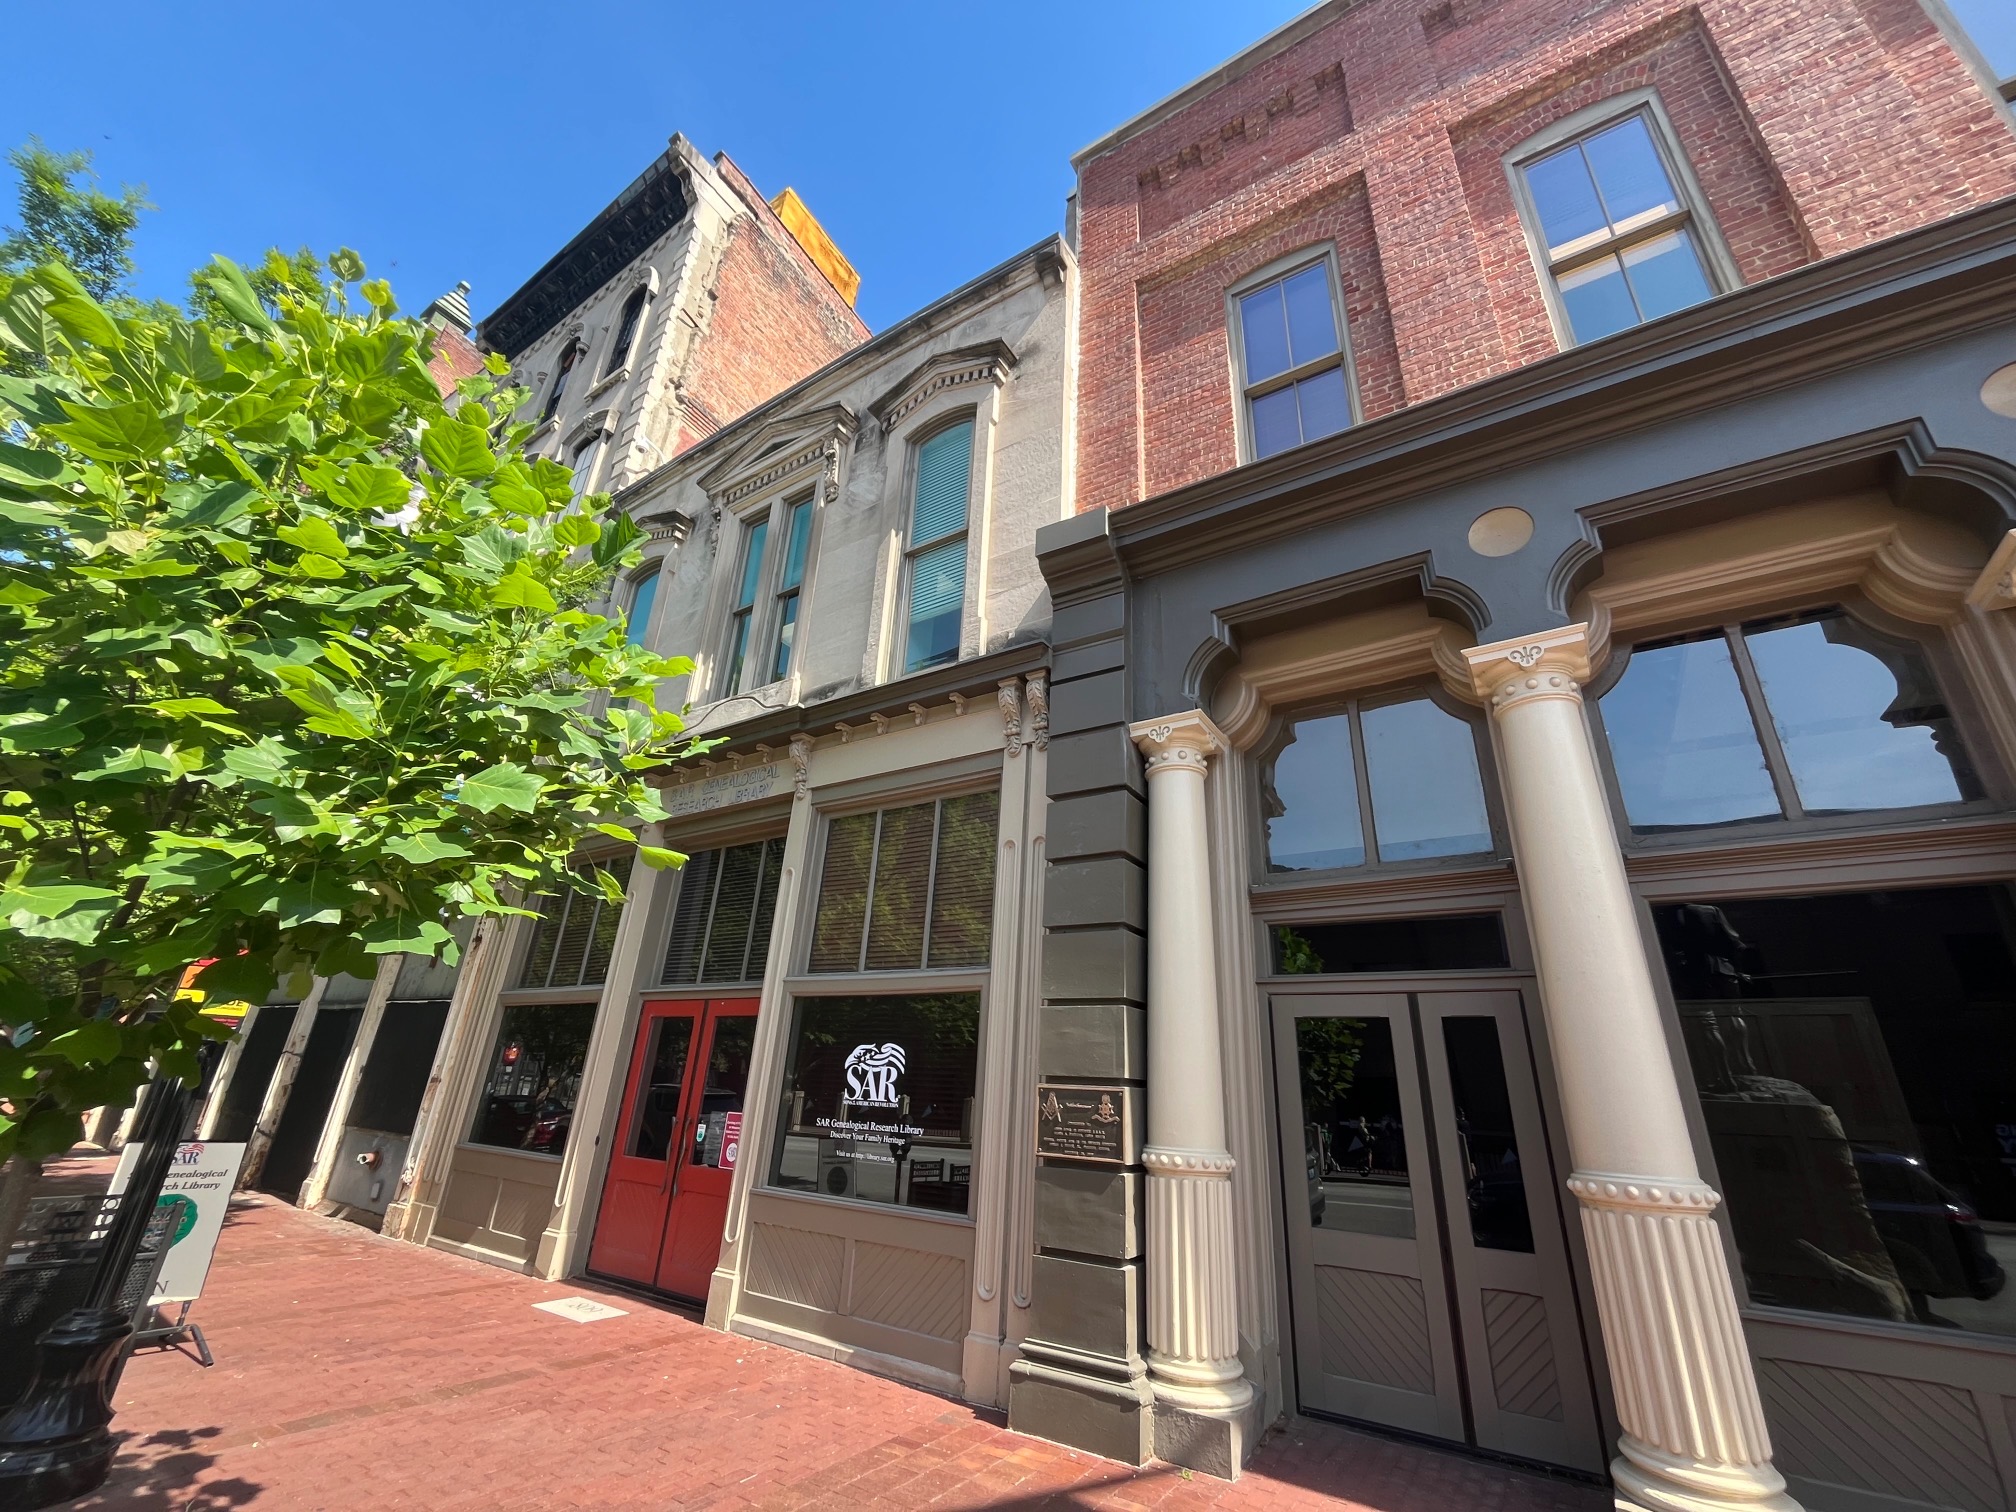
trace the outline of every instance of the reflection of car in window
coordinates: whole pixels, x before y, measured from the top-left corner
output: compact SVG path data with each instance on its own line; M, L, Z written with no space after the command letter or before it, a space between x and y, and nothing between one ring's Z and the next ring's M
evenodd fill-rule
M2006 1282L2006 1272L1990 1251L1976 1211L1936 1179L1916 1157L1891 1148L1853 1146L1852 1157L1871 1219L1907 1290L1918 1296L1990 1299L2000 1294ZM1926 1317L1920 1307L1921 1321L1945 1322L1935 1317Z
M551 1101L542 1107L536 1121L532 1123L522 1146L530 1151L555 1152L564 1145L567 1134L571 1126L572 1107Z

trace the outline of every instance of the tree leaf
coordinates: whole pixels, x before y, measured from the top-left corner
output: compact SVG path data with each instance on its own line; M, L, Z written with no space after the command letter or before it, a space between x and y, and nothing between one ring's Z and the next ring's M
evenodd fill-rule
M436 920L407 915L388 919L375 920L363 926L357 933L367 951L375 955L398 953L432 955L441 945L453 942L453 937L449 930Z
M473 854L467 847L442 837L438 832L423 831L398 836L384 843L385 850L418 866L426 866L444 860L465 858Z
M196 275L196 282L212 291L225 312L243 324L263 334L273 330L273 324L239 265L220 255L216 255L207 269Z
M431 467L450 478L471 479L485 476L496 469L497 459L489 447L487 434L482 428L447 418L430 425L421 438L421 454Z
M505 761L496 764L468 778L457 792L456 801L485 814L504 808L526 813L534 812L544 785L541 778L513 761Z
M592 517L585 514L571 514L563 517L553 526L553 537L558 544L571 548L592 544L599 539L602 533L602 526Z
M649 867L655 870L675 869L682 866L688 858L685 854L668 848L640 844L638 851L639 858Z
M38 1047L39 1053L58 1055L79 1067L117 1058L121 1047L121 1033L115 1024L101 1020L88 1020L74 1028L55 1036Z
M496 605L531 609L551 613L559 607L551 593L520 564L502 577L491 590L491 600Z
M35 450L0 439L0 483L31 490L47 490L75 480L78 474L54 451Z
M17 885L0 890L0 916L17 932L37 938L65 940L88 945L95 941L99 930L119 905L120 894L114 890L81 884Z
M300 548L304 552L339 558L349 556L349 548L326 518L310 514L295 524L279 528L275 533L279 539Z

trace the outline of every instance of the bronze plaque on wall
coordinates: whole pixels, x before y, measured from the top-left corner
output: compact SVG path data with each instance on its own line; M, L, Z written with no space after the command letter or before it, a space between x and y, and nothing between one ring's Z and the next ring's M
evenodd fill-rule
M1040 1155L1118 1165L1131 1164L1136 1158L1133 1089L1122 1085L1066 1085L1043 1083L1038 1086L1037 1150Z

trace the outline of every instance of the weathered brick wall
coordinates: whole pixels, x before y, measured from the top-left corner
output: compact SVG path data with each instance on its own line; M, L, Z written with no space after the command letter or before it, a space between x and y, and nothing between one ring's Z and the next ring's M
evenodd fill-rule
M483 355L466 335L450 326L437 328L428 367L429 373L444 396L452 394L457 380L482 371Z
M1237 458L1225 290L1249 271L1307 245L1334 243L1346 286L1346 317L1362 411L1373 418L1557 351L1502 163L1502 154L1564 116L1631 90L1656 88L1743 280L1750 283L2016 192L2016 133L1914 0L1358 0L1301 40L1080 167L1079 211L1082 306L1078 508L1117 507L1226 469Z
M681 420L674 451L685 449L868 338L868 328L814 263L732 161L722 155L715 165L749 210L749 217L733 224L708 290L708 307L681 390Z

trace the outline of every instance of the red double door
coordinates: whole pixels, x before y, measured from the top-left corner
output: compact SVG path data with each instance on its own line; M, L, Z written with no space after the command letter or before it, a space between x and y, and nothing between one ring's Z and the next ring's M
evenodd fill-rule
M692 1299L704 1299L719 1255L730 1188L741 1144L741 1128L756 1022L756 999L649 1001L643 1009L589 1260L590 1271Z

